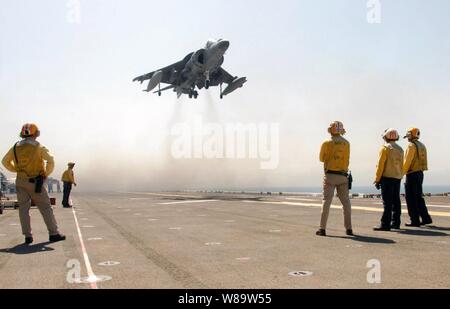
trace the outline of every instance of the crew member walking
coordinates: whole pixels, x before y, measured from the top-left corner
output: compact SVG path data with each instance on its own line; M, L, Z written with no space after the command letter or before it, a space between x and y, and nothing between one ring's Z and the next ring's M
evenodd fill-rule
M390 231L391 229L400 229L401 221L401 205L400 192L401 180L403 176L402 167L403 169L404 152L402 148L396 143L399 139L398 131L393 129L389 129L384 132L383 137L385 143L380 151L376 174L375 185L378 190L381 189L384 208L384 212L381 221L381 225L373 229L376 231Z
M324 163L324 169L325 173L323 185L323 203L320 228L315 234L319 236L326 236L326 229L330 208L334 195L335 188L337 190L337 194L343 206L344 218L344 223L347 235L352 236L353 234L351 219L351 205L349 195L349 180L348 176L350 156L350 144L343 136L346 132L342 123L337 120L329 125L328 131L331 135L331 139L323 143L320 153L320 161Z
M73 169L76 163L70 162L68 164L68 169L64 172L62 176L63 188L63 199L62 204L64 208L69 208L73 206L70 203L70 194L72 189L72 185L78 186L77 185L74 178L74 176Z
M408 138L409 144L404 158L403 171L406 176L405 189L408 211L411 221L412 222L405 226L418 227L422 225L427 225L433 222L426 205L423 194L424 171L428 171L427 150L424 144L419 141L420 135L420 130L417 128L412 128L408 130L407 134L404 138Z
M33 200L43 217L49 233L49 241L53 242L65 240L65 236L59 233L56 220L54 216L47 190L43 187L45 179L51 174L54 169L54 159L47 148L41 145L36 139L40 136L40 132L38 128L35 124L25 124L22 128L20 136L22 140L14 145L3 158L2 163L10 172L17 173L16 182L16 188L19 207L19 213L22 230L26 244L31 244L33 240L29 211Z

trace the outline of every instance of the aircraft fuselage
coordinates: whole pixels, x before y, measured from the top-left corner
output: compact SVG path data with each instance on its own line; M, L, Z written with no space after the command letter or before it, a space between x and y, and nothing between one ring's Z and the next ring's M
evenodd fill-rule
M190 90L194 88L198 80L204 78L205 82L209 80L210 73L215 71L220 68L224 61L224 54L228 49L230 44L229 41L219 40L217 41L208 41L204 49L200 49L194 53L181 74L181 79L179 87L174 90L178 93L189 93Z

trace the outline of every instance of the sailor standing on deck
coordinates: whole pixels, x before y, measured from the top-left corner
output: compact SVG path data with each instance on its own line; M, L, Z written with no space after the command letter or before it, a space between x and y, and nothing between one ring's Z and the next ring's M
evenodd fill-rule
M403 171L406 175L405 192L408 211L411 221L411 223L405 225L407 226L414 227L419 227L422 225L427 225L433 222L431 217L429 214L424 198L423 191L424 171L428 171L427 150L424 144L419 141L420 135L420 130L417 128L412 128L408 130L407 134L404 138L408 138L409 144L404 158Z
M335 188L337 190L337 194L343 206L344 218L344 223L347 235L352 236L353 234L351 219L351 205L349 195L349 176L350 144L343 136L346 132L342 123L337 120L329 125L328 131L331 135L331 139L323 143L320 153L320 161L324 163L324 169L325 173L323 185L323 203L320 228L315 234L319 236L326 236L326 227L330 208L334 195Z
M381 221L381 225L374 228L374 231L389 231L392 229L400 229L401 219L401 205L400 192L401 180L403 176L403 164L404 152L402 148L396 143L399 139L399 135L397 131L393 129L389 129L384 132L383 137L385 143L381 149L377 166L375 185L378 190L381 189L384 208L384 212Z
M29 211L31 206L31 201L34 201L44 219L46 225L49 233L49 241L53 242L65 240L65 236L59 233L56 220L54 216L47 190L43 187L45 179L52 173L54 166L54 159L47 148L41 145L36 139L40 136L40 132L38 128L35 124L25 124L22 128L20 135L22 140L14 145L3 158L2 163L10 172L17 173L16 182L16 188L19 207L19 216L26 244L31 244L33 240Z
M69 208L73 206L71 205L70 204L70 194L72 189L72 185L78 186L77 185L74 176L73 169L76 163L70 162L68 164L68 169L64 172L62 176L63 188L63 199L62 204L64 208Z

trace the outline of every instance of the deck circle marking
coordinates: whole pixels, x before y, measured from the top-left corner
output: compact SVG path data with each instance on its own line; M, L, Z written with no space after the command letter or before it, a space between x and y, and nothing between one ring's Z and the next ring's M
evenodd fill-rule
M236 258L237 261L248 261L252 258L248 257L239 257L241 258Z
M360 244L351 244L346 246L348 248L361 248L364 246Z
M307 271L293 271L295 272L290 272L289 274L290 276L299 277L305 277L312 276L313 274L313 272Z
M112 277L103 275L94 275L96 276L88 277L83 277L75 280L74 282L77 283L92 283L103 282L107 281L112 280Z
M120 262L114 261L104 261L106 262L102 262L97 265L101 266L116 266L120 264Z

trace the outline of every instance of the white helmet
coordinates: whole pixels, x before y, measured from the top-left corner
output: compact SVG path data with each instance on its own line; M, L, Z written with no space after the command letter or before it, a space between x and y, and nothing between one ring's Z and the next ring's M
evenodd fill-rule
M345 135L346 133L346 131L342 122L338 121L335 121L331 123L328 129L328 132L333 135Z
M394 129L390 128L390 129L385 130L384 134L381 136L387 140L394 141L398 141L400 137L398 131Z

